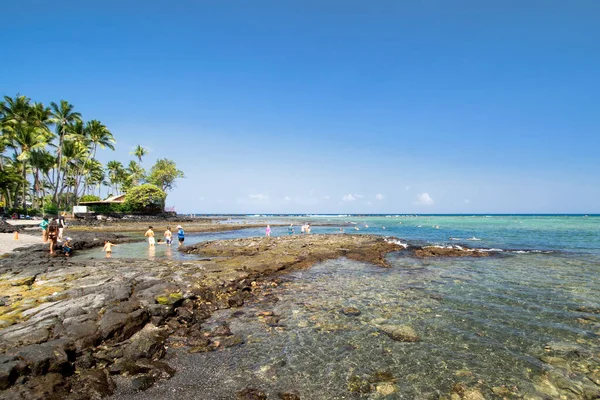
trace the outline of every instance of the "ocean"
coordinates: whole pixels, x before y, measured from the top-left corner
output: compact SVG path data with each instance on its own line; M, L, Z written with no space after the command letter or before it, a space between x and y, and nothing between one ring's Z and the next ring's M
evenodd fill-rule
M416 258L405 252L389 254L390 269L342 259L326 261L307 270L286 275L282 284L273 290L279 301L268 305L257 303L245 305L242 313L232 314L237 310L225 310L215 313L206 325L228 322L233 333L245 338L245 344L213 353L191 354L181 351L171 361L179 371L172 379L130 398L196 398L217 399L235 398L236 392L246 387L256 387L275 399L281 392L295 392L303 399L403 398L408 399L433 399L480 395L484 398L592 398L600 390L600 217L579 215L445 216L343 216L294 216L297 234L301 223L310 220L332 225L312 228L313 233L357 233L386 235L407 244L474 247L496 251L494 256L481 258ZM411 343L392 341L380 328L385 325L411 327L421 340ZM264 235L264 229L245 230L193 236L193 241ZM254 315L263 310L273 311L280 319L281 329L267 329ZM361 315L347 316L339 311L347 306L359 309ZM248 220L283 219L283 216L251 216ZM273 227L273 235L288 235L287 227Z

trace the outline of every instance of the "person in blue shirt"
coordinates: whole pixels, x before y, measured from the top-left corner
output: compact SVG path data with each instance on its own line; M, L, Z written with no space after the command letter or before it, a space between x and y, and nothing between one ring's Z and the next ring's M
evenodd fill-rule
M177 227L178 231L177 233L179 244L180 245L182 245L184 241L185 237L185 234L183 229L181 225L178 225Z
M44 216L42 221L39 226L41 227L42 231L42 239L45 244L48 240L48 231L49 221L47 216Z

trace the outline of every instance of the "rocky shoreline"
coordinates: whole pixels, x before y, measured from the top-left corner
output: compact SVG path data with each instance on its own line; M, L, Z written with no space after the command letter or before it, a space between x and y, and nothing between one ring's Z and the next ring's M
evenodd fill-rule
M39 245L0 259L0 291L3 295L0 310L0 388L3 399L97 398L111 394L116 389L112 376L117 374L129 377L131 385L139 390L149 387L157 380L169 378L175 371L161 360L170 337L178 337L193 351L208 351L240 344L243 340L230 334L226 327L205 330L201 324L214 310L242 306L247 299L256 297L277 283L277 273L308 267L316 262L341 256L385 266L385 254L402 249L397 244L385 242L385 238L359 235L313 235L280 238L222 241L186 247L183 251L203 255L198 261L140 260L109 259L84 261L48 256L46 247ZM106 239L117 242L134 239L107 232L77 232L74 244L76 250L98 246Z

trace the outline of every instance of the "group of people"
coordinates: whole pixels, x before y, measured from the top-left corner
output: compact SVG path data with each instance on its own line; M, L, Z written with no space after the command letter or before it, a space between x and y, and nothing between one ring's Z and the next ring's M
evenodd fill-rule
M148 238L148 243L149 247L154 247L156 242L155 239L155 234L152 226L149 226L149 229L146 231L144 236ZM173 239L173 233L170 227L167 227L166 231L164 232L163 236L165 240L164 245L171 246ZM178 242L180 246L184 243L185 237L185 233L181 225L176 226ZM162 244L161 239L158 239L158 244Z
M301 226L301 233L306 234L310 234L311 232L311 227L309 223L306 223Z
M309 223L304 223L301 227L301 233L304 234L310 234L311 230L311 227ZM265 232L266 237L270 237L272 232L271 229L270 225L267 225ZM288 234L291 235L295 233L294 227L292 223L291 223L288 228Z
M50 254L54 255L57 249L61 246L63 252L68 258L72 253L72 238L68 237L64 238L64 231L66 227L66 212L62 212L56 217L51 220L46 216L44 216L42 221L39 226L42 228L42 239L44 243L50 243ZM62 243L59 246L58 243Z

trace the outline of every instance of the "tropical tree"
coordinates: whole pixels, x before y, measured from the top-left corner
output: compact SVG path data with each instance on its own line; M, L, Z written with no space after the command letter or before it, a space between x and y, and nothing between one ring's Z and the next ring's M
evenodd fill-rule
M144 179L146 171L139 164L132 160L128 165L127 170L128 177L127 178L127 182L129 187L134 186L139 186Z
M29 160L33 150L45 148L51 136L50 132L46 124L48 122L49 112L40 104L31 104L30 99L23 96L17 96L14 98L4 96L6 103L0 103L0 113L3 115L1 120L3 133L8 136L3 141L15 151L14 155L17 161L21 163L22 185L22 206L25 210L27 206L28 183L27 176L28 167L30 166Z
M143 156L147 155L148 154L148 150L144 148L140 145L137 145L134 150L134 151L129 154L131 154L135 155L137 157L140 164L141 166Z
M55 203L59 203L59 197L62 192L64 186L61 180L62 178L64 181L63 161L64 157L64 147L65 137L74 123L81 121L81 114L74 111L74 106L65 100L61 100L59 104L52 102L50 104L52 115L50 120L55 126L55 130L58 137L57 154L57 169L54 196Z
M97 120L91 120L86 123L86 135L91 145L91 156L95 158L98 146L103 149L108 148L114 151L115 149L114 145L116 142L112 134L107 127Z
M85 188L84 193L92 188L92 194L94 194L94 188L98 188L98 197L100 194L100 187L104 182L105 178L105 174L104 169L102 165L97 159L92 159L87 162L87 166L86 168L87 172L85 176Z
M108 176L111 187L114 192L119 192L120 187L124 169L122 163L118 161L108 161L107 166Z
M148 177L147 181L159 187L166 192L172 190L175 186L176 179L185 177L182 171L178 170L174 161L166 159L159 159L152 168Z
M144 184L139 186L134 187L129 190L125 197L125 206L133 211L152 212L159 212L163 209L166 196L165 192L155 185L149 184Z
M30 152L31 153L29 161L32 167L34 196L33 208L38 208L38 200L42 201L42 207L44 206L43 201L46 195L45 189L49 187L49 174L56 162L56 158L49 152L45 149L37 149Z

